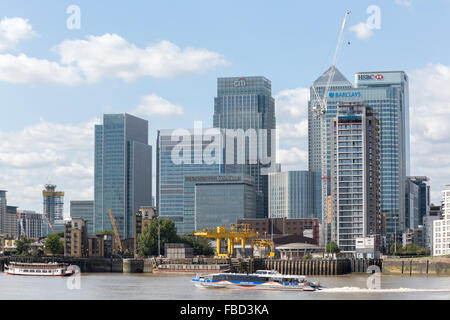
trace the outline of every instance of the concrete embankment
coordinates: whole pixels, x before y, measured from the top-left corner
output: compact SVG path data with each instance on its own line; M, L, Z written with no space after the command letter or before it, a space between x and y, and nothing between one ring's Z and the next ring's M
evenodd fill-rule
M450 258L426 257L422 258L388 258L383 260L383 274L392 275L439 275L450 276Z

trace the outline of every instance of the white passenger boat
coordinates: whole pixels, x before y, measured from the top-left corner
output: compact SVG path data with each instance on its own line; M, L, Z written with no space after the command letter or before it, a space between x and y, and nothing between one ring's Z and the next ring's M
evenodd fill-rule
M10 275L33 276L70 276L75 273L75 269L70 265L63 263L52 262L48 263L29 263L11 262L7 265L5 264L4 272Z
M197 287L210 288L243 288L260 289L283 290L315 291L324 288L319 282L312 282L307 280L304 276L294 275L285 275L281 274L276 271L259 270L252 274L228 273L220 273L205 275L198 274L192 281Z

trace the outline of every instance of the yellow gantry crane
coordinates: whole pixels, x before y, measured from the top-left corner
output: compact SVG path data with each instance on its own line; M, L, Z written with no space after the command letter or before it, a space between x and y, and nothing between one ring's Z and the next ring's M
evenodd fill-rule
M114 217L112 213L111 209L108 209L109 216L110 218L114 233L115 233L116 241L117 241L121 252L123 252L122 244L120 238L116 225Z
M229 229L223 226L219 226L214 229L209 229L201 230L194 232L194 235L201 236L207 238L215 238L217 245L217 257L222 258L230 258L233 254L234 244L240 242L242 248L245 248L246 241L251 238L259 236L259 233L252 230L248 224L231 224ZM221 243L222 239L226 239L227 243L227 253L221 253Z
M265 257L274 257L275 253L275 248L273 240L261 238L259 239L253 239L251 242L252 248L252 252L254 252L254 247L258 247L259 249L259 256L262 257L262 248L265 248Z

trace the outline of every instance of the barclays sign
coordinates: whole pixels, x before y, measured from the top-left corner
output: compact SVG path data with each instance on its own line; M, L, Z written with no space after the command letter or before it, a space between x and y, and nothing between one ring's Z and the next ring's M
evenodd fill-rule
M360 92L356 91L357 92L330 92L329 94L329 98L350 98L359 97L361 96Z

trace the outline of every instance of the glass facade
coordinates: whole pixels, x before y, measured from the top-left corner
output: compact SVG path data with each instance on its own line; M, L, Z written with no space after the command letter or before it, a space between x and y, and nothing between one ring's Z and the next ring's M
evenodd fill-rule
M245 164L239 163L235 160L234 164L226 164L225 168L225 172L230 173L239 173L253 176L255 178L258 195L258 204L257 213L258 217L263 218L268 216L268 179L267 175L261 174L262 168L268 166L262 164L258 161L253 164L249 162L251 155L250 150L255 150L260 159L265 156L270 157L276 149L275 142L271 138L271 130L276 128L275 105L271 90L271 82L264 77L231 77L227 78L218 78L217 93L214 103L214 110L213 123L214 127L224 129L240 129L244 130L253 129L257 130L265 129L267 134L264 142L259 135L257 142L253 140L255 145L250 146L251 139L245 147ZM225 144L225 153L229 152L232 147ZM238 156L234 149L235 156Z
M70 201L70 217L73 218L80 218L84 220L86 222L88 234L90 235L94 234L94 226L93 222L94 216L94 201Z
M159 130L157 138L157 187L156 198L159 215L162 217L170 218L175 224L178 233L182 234L191 232L195 230L195 216L193 195L184 191L185 177L195 175L217 175L224 172L221 158L220 143L217 144L211 140L205 140L202 134L194 134L194 129L185 129L182 133L175 130L167 129L169 130ZM217 160L215 163L208 163L203 156L208 151L210 146L214 147L210 155Z
M321 173L309 171L289 171L285 172L270 173L268 177L269 181L269 218L315 218L319 219L321 216Z
M217 176L194 176L186 177L186 182L191 185L190 189L194 189L195 199L196 229L215 228L218 226L223 226L227 227L231 224L236 224L238 220L256 218L256 195L254 181L253 177L238 175L229 174Z
M386 232L389 240L396 230L398 236L405 226L404 205L405 185L404 181L409 171L409 87L407 75L402 71L368 72L360 72L355 74L355 87L337 70L336 81L333 81L327 99L326 123L327 127L327 158L328 168L330 168L330 120L335 117L338 103L342 102L361 101L373 108L380 124L381 202L381 210L386 216ZM314 101L310 101L309 108L309 170L320 170L321 158L320 145L320 120L314 117ZM325 84L323 80L327 78L326 73L314 82L319 95L323 95ZM311 98L315 98L311 88Z
M133 214L142 206L151 205L152 199L151 156L152 150L148 143L148 121L126 114L104 114L103 125L95 125L95 178L94 195L95 199L94 220L94 232L113 229L107 210L111 209L121 238L127 238L132 237L133 227Z

